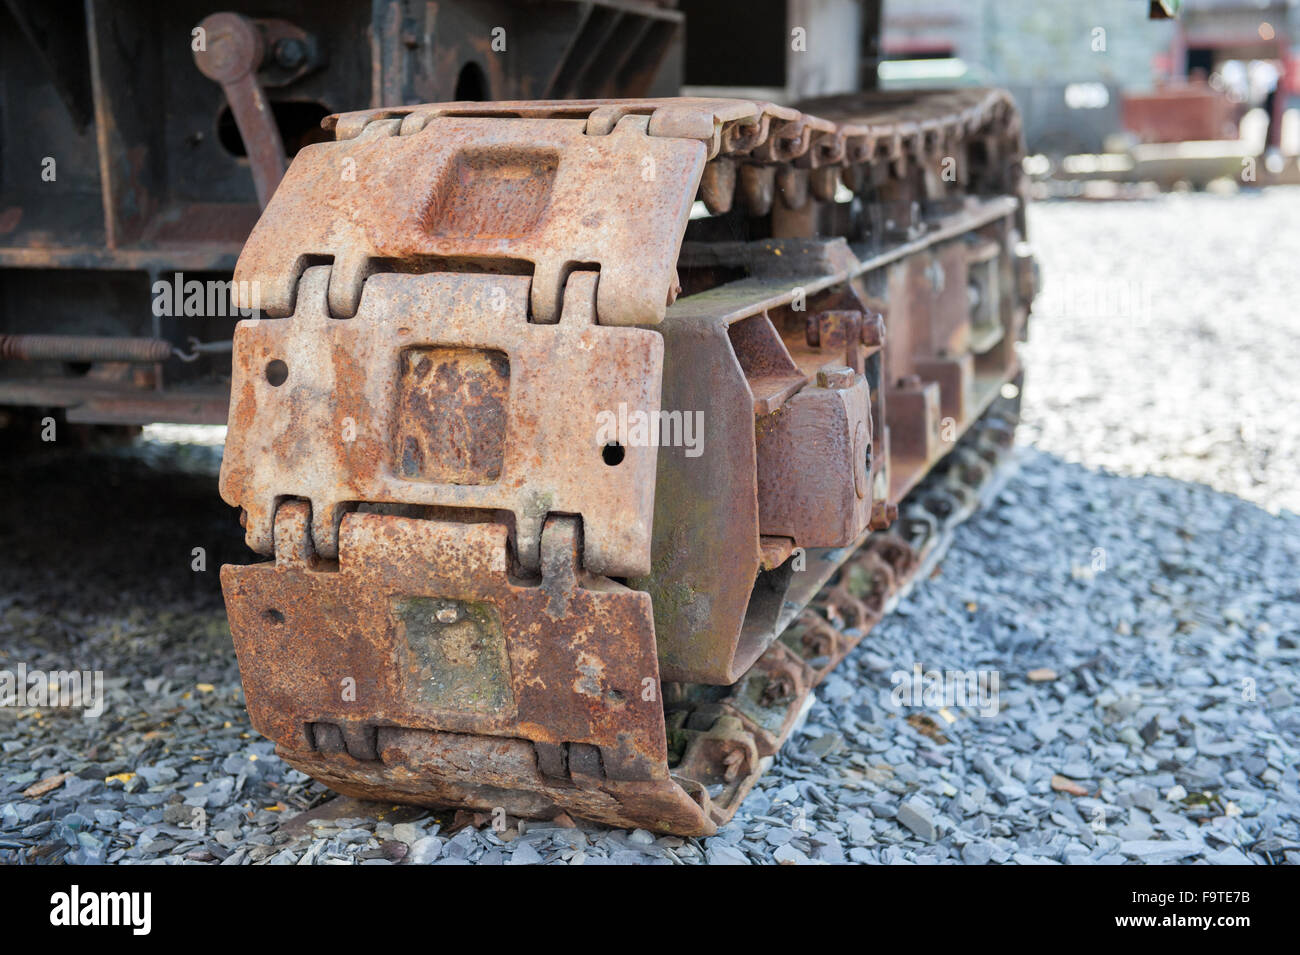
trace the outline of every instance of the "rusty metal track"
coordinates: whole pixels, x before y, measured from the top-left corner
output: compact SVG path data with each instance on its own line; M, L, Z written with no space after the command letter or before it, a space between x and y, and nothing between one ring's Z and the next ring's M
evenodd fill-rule
M617 602L583 606L584 632L541 631L538 646L550 645L552 672L531 674L524 682L541 689L526 703L474 696L473 676L453 685L422 686L429 673L405 646L381 644L405 633L365 632L363 644L386 666L378 672L338 651L357 620L386 619L367 574L378 574L392 587L392 567L401 566L412 594L491 590L494 573L467 553L457 556L458 582L421 576L446 562L425 559L421 531L410 521L383 527L383 542L360 545L347 575L359 583L327 598L301 588L305 578L284 572L313 559L302 505L286 509L283 534L299 542L275 567L223 568L222 578L254 725L278 742L281 757L340 792L368 799L506 812L526 818L548 818L559 811L615 825L635 825L685 835L709 835L729 820L805 712L812 691L941 558L955 530L1006 478L1017 403L1002 400L959 444L950 467L934 473L905 501L898 529L871 534L856 548L809 558L833 569L826 583L769 648L731 687L664 683L664 707L604 706L609 730L588 739L640 739L650 752L626 752L613 764L607 746L541 741L511 734L544 725L553 741L583 730L566 724L550 690L582 672L579 647L621 662L624 685L635 686L641 673L655 671L655 661L627 659L617 648L645 644L633 592L620 590L613 601L631 601L632 611L620 616ZM405 712L386 708L372 716L401 726L355 725L347 704L325 692L304 699L303 688L332 688L357 675L382 687L383 698L406 704ZM433 613L431 628L481 628L471 602L407 596L404 621L415 606ZM458 706L495 715L490 736L474 719L449 720L442 710L434 727L421 707L435 693L456 693ZM288 632L300 628L317 634L316 651L306 656ZM486 527L484 554L504 548L502 529ZM285 608L282 619L247 619L250 612L267 605ZM320 721L303 725L295 717L310 708ZM513 714L521 711L542 723L525 727ZM357 521L351 531L361 540L364 525ZM615 643L597 648L597 634ZM651 725L636 727L638 711ZM510 612L528 617L526 606Z
M666 689L671 767L680 776L705 785L707 815L716 825L725 825L807 711L812 691L935 566L949 547L953 531L1000 487L1011 469L1010 455L1019 402L999 399L959 444L946 466L931 473L902 504L903 519L891 531L871 533L855 548L809 553L810 567L822 566L824 584L806 604L788 599L788 625L781 626L778 638L741 678L720 694L717 687L694 684L670 684Z
M344 114L329 121L337 140L302 149L275 193L236 267L236 288L258 288L265 319L241 322L235 334L229 435L221 479L222 497L242 510L249 545L274 561L221 571L251 717L292 764L345 793L538 817L558 813L699 836L729 817L794 724L812 688L884 611L987 482L1009 431L997 395L1020 371L1015 349L1035 290L1023 240L1018 117L1004 93L964 92L826 100L823 117L761 102L698 99L446 104ZM767 222L772 238L746 243L683 240L697 198L713 213Z

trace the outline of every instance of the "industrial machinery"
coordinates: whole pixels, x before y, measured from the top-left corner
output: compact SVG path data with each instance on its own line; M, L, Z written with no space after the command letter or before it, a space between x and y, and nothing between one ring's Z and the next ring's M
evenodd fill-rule
M251 721L291 764L344 794L537 818L570 816L703 836L730 817L807 708L812 690L940 554L949 531L989 489L1014 431L1023 338L1037 280L1025 237L1021 131L1014 103L1000 91L840 92L784 106L752 95L672 95L693 57L682 27L716 18L719 4L575 3L325 4L261 20L227 11L197 17L192 86L150 78L141 88L175 106L207 104L247 156L222 180L176 158L207 155L212 140L184 138L185 121L131 104L115 70L128 70L138 14L91 0L83 6L91 49L90 103L75 82L62 91L69 107L92 104L102 206L18 203L0 251L7 291L0 401L64 406L79 421L228 420L220 487L264 562L221 570ZM212 333L230 323L206 313L63 338L38 325L32 297L64 283L69 315L91 294L130 297L126 273L150 277L181 306L189 296L164 281L171 268L221 272L242 242L230 289L242 314L228 343ZM307 92L333 106L357 74L366 77L370 109L324 115L322 137L298 126ZM63 56L37 6L10 0L9 12L57 68ZM780 4L767 21L781 41L836 28L811 2L790 31ZM867 70L878 8L855 7ZM158 8L167 23L187 12L184 5ZM149 69L179 70L170 51Z

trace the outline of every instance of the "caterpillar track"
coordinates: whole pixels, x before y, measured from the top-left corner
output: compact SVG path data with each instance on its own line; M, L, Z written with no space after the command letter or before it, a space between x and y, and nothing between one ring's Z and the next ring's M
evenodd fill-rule
M251 718L288 762L338 791L363 797L546 819L558 813L683 835L708 835L731 816L804 712L813 688L941 553L949 532L996 482L1014 427L1021 341L1037 281L1024 238L1020 120L1008 96L994 90L851 95L790 108L742 100L683 99L439 104L341 114L326 120L336 139L300 151L238 259L236 287L256 290L264 317L239 323L221 494L241 511L249 545L271 561L222 568L222 582Z

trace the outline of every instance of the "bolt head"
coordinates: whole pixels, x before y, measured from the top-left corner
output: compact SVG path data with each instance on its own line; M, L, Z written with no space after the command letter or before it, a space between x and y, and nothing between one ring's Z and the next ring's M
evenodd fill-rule
M305 46L300 39L293 37L286 37L277 41L274 50L275 62L281 67L287 69L295 69L305 63L307 52Z
M890 526L898 518L898 507L896 503L878 500L872 504L871 520L869 526L871 530L883 530Z
M857 374L852 368L845 366L830 366L817 371L817 383L818 387L830 390L840 390L852 387Z
M861 342L868 347L878 347L884 345L885 333L885 328L883 317L879 314L872 314L867 316L863 322L861 332Z

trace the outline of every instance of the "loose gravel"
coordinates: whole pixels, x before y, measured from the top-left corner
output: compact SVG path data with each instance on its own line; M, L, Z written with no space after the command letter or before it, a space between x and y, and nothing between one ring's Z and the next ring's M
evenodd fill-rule
M148 442L120 452L51 450L0 464L0 669L103 669L108 703L97 720L68 709L0 707L0 862L356 864L1276 863L1300 863L1300 587L1300 488L1300 374L1300 269L1300 189L1226 195L1171 195L1130 203L1044 203L1031 209L1031 228L1047 284L1033 323L1018 469L988 507L961 528L937 575L918 586L821 687L806 721L728 827L705 841L555 822L453 831L452 815L341 800L283 763L248 724L215 576L220 562L248 560L232 513L215 499L216 447ZM897 676L914 668L998 677L996 705L896 705Z

